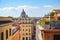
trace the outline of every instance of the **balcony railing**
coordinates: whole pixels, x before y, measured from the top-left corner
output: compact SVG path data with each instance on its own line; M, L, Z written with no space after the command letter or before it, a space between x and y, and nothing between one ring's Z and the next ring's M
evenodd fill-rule
M56 20L58 21L50 21L50 24L45 26L45 29L59 29L60 31L60 20Z

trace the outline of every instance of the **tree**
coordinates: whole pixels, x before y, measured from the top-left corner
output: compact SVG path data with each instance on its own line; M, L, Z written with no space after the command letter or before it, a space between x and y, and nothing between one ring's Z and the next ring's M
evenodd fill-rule
M12 18L12 20L18 20L18 18Z
M44 20L40 20L39 23L41 26L45 26L45 21Z
M10 18L14 18L12 16L8 16Z

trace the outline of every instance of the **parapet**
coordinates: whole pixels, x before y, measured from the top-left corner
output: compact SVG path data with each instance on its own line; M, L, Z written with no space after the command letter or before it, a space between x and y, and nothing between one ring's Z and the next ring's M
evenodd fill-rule
M5 21L10 20L11 22L12 18L8 17L0 17L0 21Z

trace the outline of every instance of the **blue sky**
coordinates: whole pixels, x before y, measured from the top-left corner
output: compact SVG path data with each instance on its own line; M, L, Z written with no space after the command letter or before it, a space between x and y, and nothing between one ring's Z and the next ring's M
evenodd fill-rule
M21 13L22 9L24 9L27 15L31 17L41 17L47 14L53 10L54 9L60 9L60 0L0 0L0 16L6 16L19 17Z

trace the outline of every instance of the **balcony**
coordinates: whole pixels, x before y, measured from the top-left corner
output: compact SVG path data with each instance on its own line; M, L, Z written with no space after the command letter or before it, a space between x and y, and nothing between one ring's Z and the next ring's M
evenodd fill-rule
M58 21L51 21L50 24L45 26L45 29L49 29L60 30L60 20L56 20Z

